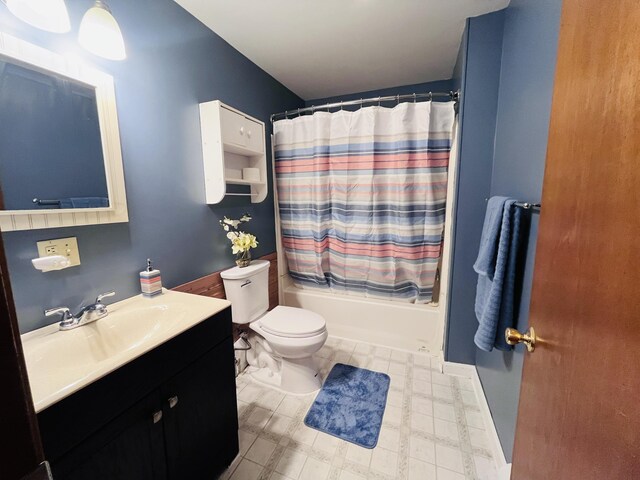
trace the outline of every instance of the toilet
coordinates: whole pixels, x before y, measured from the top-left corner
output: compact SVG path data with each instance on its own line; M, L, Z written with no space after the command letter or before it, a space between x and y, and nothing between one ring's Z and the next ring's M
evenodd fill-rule
M313 355L324 345L328 335L324 318L316 313L304 309L284 306L278 306L268 313L269 298L268 287L270 261L258 260L243 268L235 267L221 272L227 298L232 304L232 322L239 325L249 324L250 329L256 334L251 342L253 347L248 352L247 358L252 369L252 376L258 381L269 384L289 393L300 394L312 393L320 388L322 383Z

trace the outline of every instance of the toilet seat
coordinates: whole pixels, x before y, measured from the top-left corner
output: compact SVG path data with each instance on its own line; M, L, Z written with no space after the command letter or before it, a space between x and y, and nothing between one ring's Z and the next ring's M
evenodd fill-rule
M262 329L269 334L282 337L297 338L302 338L314 336L320 334L326 330L326 323L323 317L313 312L299 308L282 306L278 306L259 319L257 321Z

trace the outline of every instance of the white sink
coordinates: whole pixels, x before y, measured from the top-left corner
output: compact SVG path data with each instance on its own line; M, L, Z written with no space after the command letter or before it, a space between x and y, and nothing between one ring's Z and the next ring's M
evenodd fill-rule
M163 294L151 299L139 296L108 305L109 315L92 323L67 331L59 331L57 323L22 335L22 341L34 405L37 412L68 396L222 310L231 304L227 300L217 299L165 290Z

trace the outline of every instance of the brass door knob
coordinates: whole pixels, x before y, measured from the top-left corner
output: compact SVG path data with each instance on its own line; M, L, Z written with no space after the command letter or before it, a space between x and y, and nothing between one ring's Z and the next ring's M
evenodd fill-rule
M524 334L513 328L506 328L505 333L505 337L507 344L512 345L516 345L520 343L524 343L529 353L535 351L536 337L534 328L530 327Z

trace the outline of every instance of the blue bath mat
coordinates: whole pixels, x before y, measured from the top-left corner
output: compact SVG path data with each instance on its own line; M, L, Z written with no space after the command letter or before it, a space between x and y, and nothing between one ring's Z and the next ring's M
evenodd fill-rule
M348 365L339 363L334 366L306 416L304 422L308 426L366 448L374 448L377 443L385 408L390 379L388 375Z

